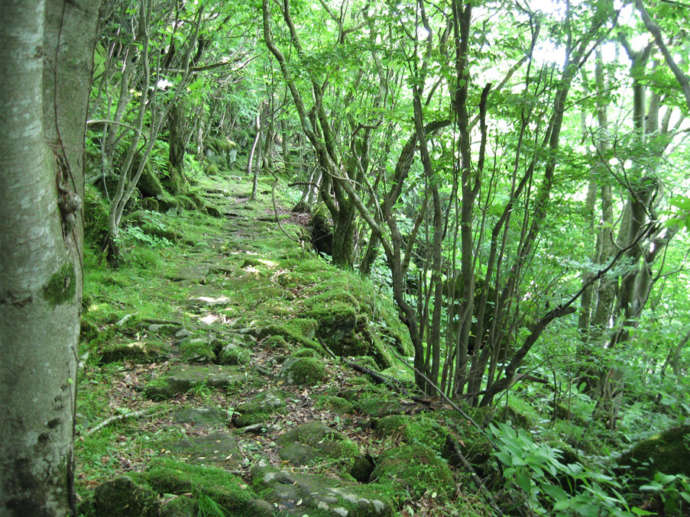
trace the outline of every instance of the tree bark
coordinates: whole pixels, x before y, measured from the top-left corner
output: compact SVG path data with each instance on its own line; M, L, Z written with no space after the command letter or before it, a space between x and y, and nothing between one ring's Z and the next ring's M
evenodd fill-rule
M84 0L9 0L3 3L3 22L0 26L0 67L4 83L0 91L0 195L0 394L4 412L0 422L0 516L60 516L76 512L73 485L73 441L76 389L77 350L81 296L81 221L80 198L83 193L83 160L85 123L99 2Z

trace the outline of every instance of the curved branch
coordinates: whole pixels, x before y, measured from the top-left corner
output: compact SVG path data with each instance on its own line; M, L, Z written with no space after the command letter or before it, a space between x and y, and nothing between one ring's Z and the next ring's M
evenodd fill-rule
M674 60L667 46L663 40L660 27L657 24L651 17L643 4L642 0L635 0L635 5L640 14L647 29L652 35L664 58L667 64L673 73L681 87L688 107L690 110L690 77L682 71Z

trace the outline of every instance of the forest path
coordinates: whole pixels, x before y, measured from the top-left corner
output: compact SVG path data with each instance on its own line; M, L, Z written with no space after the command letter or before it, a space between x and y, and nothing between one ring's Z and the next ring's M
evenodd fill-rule
M337 278L337 271L298 244L306 216L279 209L282 229L276 224L270 185L264 182L258 201L248 201L249 182L234 176L203 186L223 217L213 218L191 211L165 217L152 213L140 214L135 221L157 239L155 248L132 246L128 263L108 274L99 273L87 278L86 338L91 336L80 381L77 442L78 480L85 515L105 515L117 508L129 507L134 515L171 515L220 515L392 515L396 485L369 483L374 466L372 459L395 444L373 429L372 421L413 410L416 405L372 384L327 354L315 334L324 327L338 333L339 341L352 341L339 313L359 303L349 291L356 288L352 273ZM356 314L349 332L360 337L365 317ZM175 245L156 236L174 233ZM114 474L127 475L105 484Z

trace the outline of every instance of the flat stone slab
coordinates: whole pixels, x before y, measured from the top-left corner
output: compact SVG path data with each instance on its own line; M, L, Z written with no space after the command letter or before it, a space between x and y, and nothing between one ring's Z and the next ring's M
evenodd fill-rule
M298 466L307 465L316 462L321 458L339 459L348 462L354 462L354 458L360 454L356 444L322 422L312 421L300 425L277 437L275 442L280 446L279 453L281 458Z
M236 412L233 415L233 422L237 427L241 427L266 422L276 413L285 411L285 397L283 393L275 390L267 390L256 394L235 408Z
M230 433L220 431L204 436L189 437L176 442L168 443L167 447L176 457L183 458L193 463L221 466L225 468L232 469L239 468L242 463L242 456L239 448L237 439Z
M217 408L205 407L193 407L190 406L177 409L173 414L173 422L190 424L196 426L217 426L226 425L229 421L227 412Z
M211 265L209 264L196 264L188 266L184 266L180 268L173 274L167 277L174 281L188 281L196 283L200 283L204 281L209 272Z
M247 380L246 375L237 366L215 365L193 365L186 364L173 367L164 375L151 381L145 388L146 395L155 400L162 400L173 397L201 385L205 385L222 389L227 389L242 385Z

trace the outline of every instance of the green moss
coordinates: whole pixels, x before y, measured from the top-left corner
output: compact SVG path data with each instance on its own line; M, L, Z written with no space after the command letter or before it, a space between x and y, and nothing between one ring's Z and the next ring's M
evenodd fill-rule
M357 445L353 442L321 422L315 421L300 425L278 437L276 441L281 447L280 455L285 459L299 465L309 464L318 461L323 457L344 461L350 469L359 452Z
M289 347L288 343L282 335L271 335L266 338L263 343L266 347L274 349L286 349Z
M72 263L65 263L57 272L53 274L47 283L43 288L43 296L51 305L56 306L70 301L74 298L76 291L76 275Z
M318 358L302 357L297 358L292 358L287 361L283 367L281 374L290 384L305 385L313 385L322 382L327 377L323 363Z
M108 234L108 224L109 208L107 203L99 191L91 184L87 182L84 193L84 235L87 242L92 243L99 247L103 245Z
M208 467L191 465L170 459L155 459L148 470L143 474L143 478L156 490L160 493L181 494L195 494L198 501L201 495L209 498L220 506L225 514L231 516L252 515L255 507L253 502L256 497L250 487L246 485L242 479L220 468Z
M202 362L213 362L216 358L215 347L206 338L198 337L184 339L179 345L180 353L182 358L187 361Z
M381 437L387 437L394 436L405 441L409 444L420 444L440 451L448 432L436 419L425 414L418 414L416 415L388 415L376 421L374 426L377 435Z
M320 344L314 339L317 326L317 322L309 318L294 318L286 322L277 323L273 323L259 329L256 336L260 339L268 338L270 336L281 336L288 342L319 350L321 349Z
M142 206L145 210L154 211L159 211L160 207L160 205L157 199L153 198L144 198L142 201Z
M356 403L359 410L363 413L373 417L383 417L389 415L399 414L403 412L403 409L399 399L391 395L385 395L377 396L368 396Z
M240 267L243 269L249 267L259 267L263 266L263 262L259 259L254 257L249 257L245 259Z
M294 332L298 333L303 336L309 339L314 339L318 326L318 322L311 318L294 318L287 323L287 327Z
M304 357L318 357L318 353L314 350L310 348L300 348L291 354L292 357L297 357L295 358Z
M381 369L380 368L376 361L373 357L369 356L363 356L355 358L354 362L359 365L371 369L369 370L378 371Z
M233 416L233 422L237 427L242 427L259 423L265 422L276 413L281 413L285 412L285 397L283 393L278 391L265 391L257 394L247 401L236 407Z
M197 208L202 209L205 207L205 202L203 197L201 193L195 190L188 192L188 197L193 201Z
M157 517L159 513L158 495L146 484L136 482L132 477L122 476L102 484L95 490L92 505L80 509L89 517L96 517L106 515L135 515L145 517Z
M336 354L342 356L361 356L368 355L373 358L378 368L389 368L394 360L388 348L392 347L399 352L405 351L405 347L401 347L402 339L396 329L401 325L394 312L379 310L371 294L374 288L360 278L340 272L336 280L325 279L326 286L320 285L321 292L306 299L304 303L305 314L318 322L317 337ZM378 321L375 325L371 321Z
M523 399L515 394L511 394L508 398L507 403L499 407L497 415L498 419L511 422L526 429L532 428L541 418L539 414L535 409L533 405Z
M183 208L187 210L195 210L197 207L195 201L190 197L186 195L177 195L176 198L178 201L180 205Z
M354 405L349 401L341 397L328 395L316 396L316 401L315 406L318 408L328 409L338 414L352 413L354 409Z
M137 186L140 192L146 197L154 197L162 195L165 191L157 174L153 170L150 163L147 162L143 170Z
M453 477L448 465L429 448L421 445L408 445L386 451L378 460L377 464L372 474L372 478L377 484L390 486L399 497L417 499L426 495L436 495L439 499L444 500L452 496L455 490L455 485Z
M220 137L208 137L206 140L206 145L218 153L222 153L227 152L234 148L237 144L231 140L227 138L219 136Z
M305 307L308 311L320 314L328 311L330 305L336 304L347 307L346 312L351 310L353 314L360 311L360 302L351 293L346 284L341 287L343 288L331 289L309 297L305 302Z
M173 386L164 378L156 378L148 382L144 387L144 393L147 398L156 401L166 400L173 397L178 394L178 390Z
M166 346L163 342L149 341L144 342L138 341L133 342L108 344L101 350L101 363L110 363L118 361L128 360L137 363L146 363L151 362L166 356Z
M161 508L160 517L184 517L195 516L199 514L199 506L196 500L189 496L180 495L164 503Z
M408 423L409 417L405 415L388 415L376 421L374 426L376 434L380 437L395 437L397 436L402 437L406 429Z
M649 479L657 471L667 474L682 474L690 477L690 425L681 425L655 435L639 442L628 451L622 455L618 462L619 464L632 467L638 476Z
M161 211L173 210L179 207L180 205L179 201L176 198L166 191L164 191L163 194L157 196L156 198L159 203Z
M224 346L217 355L218 355L218 360L221 364L236 365L241 365L248 364L251 359L251 353L245 348L231 343Z
M467 460L475 466L480 472L484 471L484 467L490 459L494 449L493 444L484 432L482 432L457 411L451 410L442 410L437 413L437 420L441 422L447 427L452 430L454 435L461 438L463 447L462 451ZM486 408L470 408L464 405L462 409L466 412L480 425L491 418L492 412ZM448 455L444 453L444 457L448 457Z

